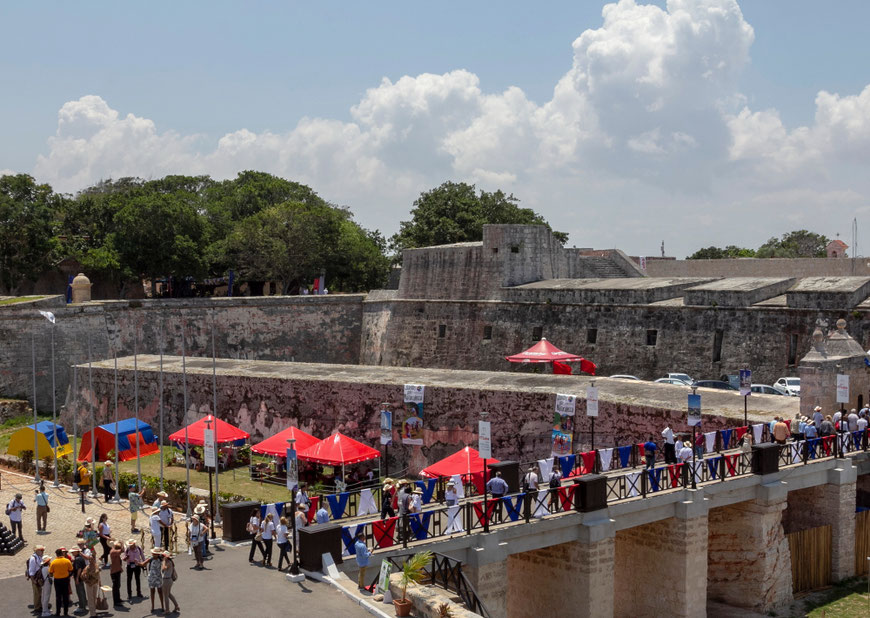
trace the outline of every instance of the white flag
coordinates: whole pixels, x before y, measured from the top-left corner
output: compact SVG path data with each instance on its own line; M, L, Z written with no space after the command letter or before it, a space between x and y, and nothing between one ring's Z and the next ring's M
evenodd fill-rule
M39 310L39 313L53 324L57 321L56 320L55 315L51 312Z

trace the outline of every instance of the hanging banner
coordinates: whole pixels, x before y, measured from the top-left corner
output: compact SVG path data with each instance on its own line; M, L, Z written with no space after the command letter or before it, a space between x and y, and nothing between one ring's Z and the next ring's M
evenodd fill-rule
M402 426L402 432L403 444L414 445L423 445L424 385L405 384L404 387L404 397L406 416Z
M381 410L380 415L380 428L381 432L380 443L383 445L388 445L392 444L392 412L389 410Z
M574 395L562 394L556 394L556 400L555 411L560 414L565 415L573 416L575 413L576 398Z
M573 410L570 415L566 414L560 414L557 410L554 414L552 433L552 455L557 456L562 456L572 453L573 443L574 415Z
M701 396L697 394L688 394L688 426L701 426Z
M849 380L849 376L844 374L838 374L836 378L836 403L849 403L850 399Z
M743 369L739 371L739 382L740 394L743 396L747 396L751 395L751 385L752 381L751 378L752 372L748 369Z
M587 417L598 417L598 387L589 387L586 394L587 408Z
M295 492L298 485L298 467L297 450L288 448L286 451L286 485L288 490Z
M215 434L214 430L206 429L204 432L204 446L203 450L204 456L204 466L212 468L216 468L216 455Z
M483 459L492 459L491 446L491 426L489 421L479 421L479 456Z

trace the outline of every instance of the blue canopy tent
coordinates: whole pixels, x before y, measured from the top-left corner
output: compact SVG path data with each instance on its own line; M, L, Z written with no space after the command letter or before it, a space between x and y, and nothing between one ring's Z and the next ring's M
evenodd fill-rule
M55 444L55 431L57 436L57 456L61 457L74 452L64 428L49 421L42 421L35 425L24 426L12 435L7 450L8 454L18 456L21 451L34 451L34 442L36 441L37 450L36 457L40 459L53 456Z
M159 445L149 424L139 420L137 429L136 419L128 418L117 423L118 439L118 461L124 461L135 459L137 455L137 440L139 444L139 456L146 456L159 452ZM115 422L97 427L95 431L96 451L96 460L108 459L108 453L115 449ZM78 459L80 461L90 461L92 457L91 431L84 433Z

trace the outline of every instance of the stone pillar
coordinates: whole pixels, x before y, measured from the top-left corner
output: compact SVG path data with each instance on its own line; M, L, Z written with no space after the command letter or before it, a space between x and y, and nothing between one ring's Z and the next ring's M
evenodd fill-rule
M710 509L708 518L709 532L708 548L707 591L709 599L765 613L788 603L793 599L790 552L782 524L782 514L787 505L785 487L780 485L759 487L759 495L755 500L724 507Z
M91 298L91 289L92 285L90 281L83 273L79 273L73 280L71 285L72 291L72 303L75 304L79 303L90 302Z
M581 540L510 555L507 564L507 617L512 618L527 618L554 614L594 618L614 615L614 538L612 525L609 521L605 524L589 526L585 524L581 526Z
M689 617L706 616L708 518L705 513L688 519L672 518L616 532L615 572L616 576L614 608L616 616L660 616Z
M850 459L842 460L842 467L830 470L828 474L828 483L823 486L824 490L821 507L826 511L830 511L830 523L832 527L832 551L831 576L834 583L855 576L855 553L856 493L857 470ZM815 507L808 505L810 509Z
M507 594L508 570L506 561L500 561L474 567L463 565L463 572L477 592L478 596L486 607L493 618L502 618L507 616Z

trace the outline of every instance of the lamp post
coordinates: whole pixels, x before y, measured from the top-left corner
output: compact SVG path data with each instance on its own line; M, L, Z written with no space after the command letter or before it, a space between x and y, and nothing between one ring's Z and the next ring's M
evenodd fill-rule
M31 333L31 340L32 364L32 382L33 414L34 444L33 457L35 468L35 474L32 482L36 484L40 484L39 461L38 436L37 426L38 422L37 416L36 385L35 341L35 334Z
M117 357L117 353L113 353L114 365L114 384L113 388L114 404L114 436L115 440L114 445L114 474L116 478L116 486L119 479L119 474L118 470L119 466L119 436L118 432L119 428L118 413L118 380ZM118 493L114 493L111 503L120 503L120 498Z
M212 474L214 467L212 466L207 466L209 473L209 501L211 534L211 539L215 539L214 518L215 517L212 483ZM212 457L215 457L214 449L216 446L213 435L211 435L211 426L212 420L210 417L206 417L205 421L206 429L206 436L212 436L211 446L208 441L204 441L204 449L209 449L211 447Z
M163 452L164 442L164 413L163 398L164 394L163 371L164 336L163 325L163 320L161 320L160 332L159 355L159 394L158 398L159 402L159 425L160 471L160 491L164 491L164 456Z
M89 334L88 339L88 383L90 407L91 433L90 451L91 459L91 487L90 498L98 499L98 492L96 486L96 471L95 464L96 452L95 429L95 416L94 403L95 395L92 382L92 359L91 340Z
M217 405L216 368L215 328L214 310L212 310L212 330L211 334L212 344L212 365L213 373L212 377L213 397L213 413L215 420L215 427L217 427L217 416L218 412ZM216 457L215 480L215 504L219 505L219 477L220 453L216 443ZM219 524L221 523L219 507L217 512L213 514L213 518L216 517ZM212 526L212 538L214 538L213 525Z
M697 489L696 484L696 472L697 468L696 461L696 454L697 450L696 441L696 436L697 424L693 422L692 425L692 461L691 482L691 486L693 490ZM697 395L697 387L693 386L692 389L692 395Z
M289 445L287 461L287 484L291 494L291 505L292 517L291 526L293 545L293 552L292 561L287 579L293 582L298 582L304 580L304 576L300 574L298 564L298 544L296 520L297 514L297 507L295 498L298 484L298 474L296 466L295 437L291 437L287 441ZM292 470L296 475L296 479L291 478L291 450L294 462L294 466Z
M52 384L52 417L54 441L54 447L53 451L54 457L54 480L53 485L56 489L60 486L58 478L58 458L57 454L58 444L57 421L56 410L56 389L55 366L55 322L51 323L51 362Z
M489 532L488 494L487 479L487 455L490 453L483 452L483 475L484 497L484 506L483 510L484 516L484 534ZM485 410L481 410L481 423L479 433L482 431L485 425L488 412Z

